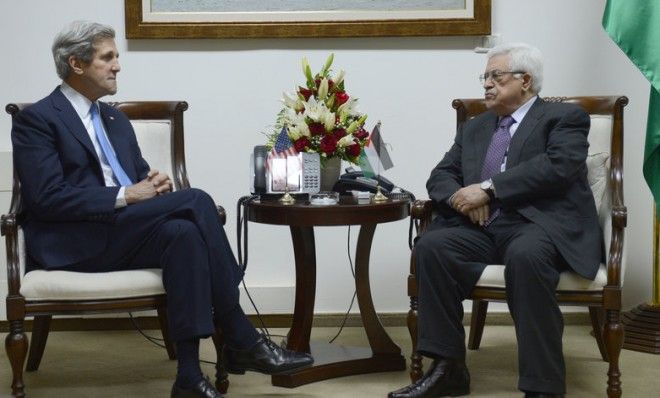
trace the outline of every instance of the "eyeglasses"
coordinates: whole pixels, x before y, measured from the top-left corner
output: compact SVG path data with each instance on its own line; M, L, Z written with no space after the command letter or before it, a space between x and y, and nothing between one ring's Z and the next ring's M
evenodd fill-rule
M479 76L479 80L482 85L489 79L491 79L497 83L501 83L505 74L523 74L527 72L523 71L508 71L492 70L494 71L484 73L484 74Z

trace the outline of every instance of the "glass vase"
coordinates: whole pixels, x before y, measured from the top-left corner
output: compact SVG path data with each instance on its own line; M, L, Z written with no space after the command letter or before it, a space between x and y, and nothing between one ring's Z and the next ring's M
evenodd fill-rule
M338 157L333 157L325 160L321 167L320 190L323 191L331 191L334 185L338 180L340 175L341 169L341 159Z

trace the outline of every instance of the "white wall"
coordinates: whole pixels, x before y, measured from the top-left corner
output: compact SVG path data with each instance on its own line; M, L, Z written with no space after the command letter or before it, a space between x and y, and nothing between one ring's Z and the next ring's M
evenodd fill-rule
M191 107L185 114L188 172L193 184L207 191L229 210L227 232L235 244L235 203L247 190L247 158L253 146L265 142L261 132L268 129L280 107L281 92L303 82L299 60L306 55L316 71L330 52L335 52L335 68L347 70L346 82L349 93L360 99L361 109L370 115L369 126L381 119L384 138L392 144L396 167L386 173L389 178L425 198L424 183L431 169L451 144L456 119L450 101L458 97L477 97L483 93L476 76L483 71L485 55L472 52L479 39L468 37L316 39L202 40L137 40L128 42L124 37L124 14L122 1L50 0L6 1L0 19L2 32L0 74L0 105L15 101L32 102L48 94L58 83L50 55L52 38L64 24L74 19L90 19L115 26L123 70L119 76L119 93L110 100L187 100ZM505 41L526 41L539 47L546 57L546 74L543 95L602 95L625 94L631 99L626 111L625 193L629 214L627 241L629 249L625 294L627 307L650 298L652 209L651 197L641 175L643 147L649 84L605 34L600 24L605 1L557 0L553 1L495 0L493 4L493 31ZM377 311L402 312L408 309L405 282L408 271L407 224L406 220L379 227L374 238L371 271L373 292ZM277 287L290 294L294 279L292 248L287 228L250 225L250 264L246 280L249 287L265 287L263 297L270 297ZM345 255L346 228L326 228L316 234L318 262L317 312L342 312L347 308L352 292L350 271ZM292 298L266 299L258 303L264 312L290 312L294 306ZM0 116L0 150L10 150L10 120Z

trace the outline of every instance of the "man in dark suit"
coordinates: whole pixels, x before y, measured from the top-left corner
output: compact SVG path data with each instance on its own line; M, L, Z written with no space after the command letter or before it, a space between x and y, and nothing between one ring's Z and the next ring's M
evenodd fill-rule
M571 104L547 103L538 97L542 81L542 63L540 51L532 47L520 44L498 46L489 52L485 73L481 76L488 111L459 126L453 146L433 170L427 184L429 194L439 215L415 246L416 272L418 280L419 316L418 352L434 360L429 371L416 383L390 394L391 398L453 396L469 394L470 377L465 364L465 353L462 300L468 297L487 264L504 264L508 305L514 322L518 344L519 388L528 397L557 397L565 394L565 369L562 351L563 320L554 294L561 271L570 268L586 278L594 278L602 257L602 240L594 200L587 181L586 160L590 119L582 109Z
M172 388L172 397L217 397L221 396L202 374L198 360L199 339L213 334L216 324L222 329L227 342L223 356L227 370L237 374L249 369L273 375L312 364L310 355L282 349L259 334L247 319L239 304L238 284L242 277L219 219L214 202L204 191L194 189L171 192L171 182L166 174L151 169L142 157L131 125L125 114L97 100L117 91L116 77L120 69L114 31L111 27L89 22L74 22L57 35L52 48L57 71L63 82L50 95L19 113L15 119L12 132L14 163L22 184L23 202L23 226L25 233L28 267L86 272L96 272L155 267L162 267L171 335L176 345L178 364L177 378Z

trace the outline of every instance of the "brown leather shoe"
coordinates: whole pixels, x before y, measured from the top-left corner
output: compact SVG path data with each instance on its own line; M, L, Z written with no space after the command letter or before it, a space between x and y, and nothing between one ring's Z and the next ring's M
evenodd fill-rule
M184 389L177 386L176 383L173 386L171 392L171 398L223 398L224 396L218 392L206 376L203 379L190 389Z
M439 359L434 361L428 372L418 381L406 387L388 394L388 398L426 398L448 396L460 396L469 394L470 376L467 368L462 360L443 359Z

